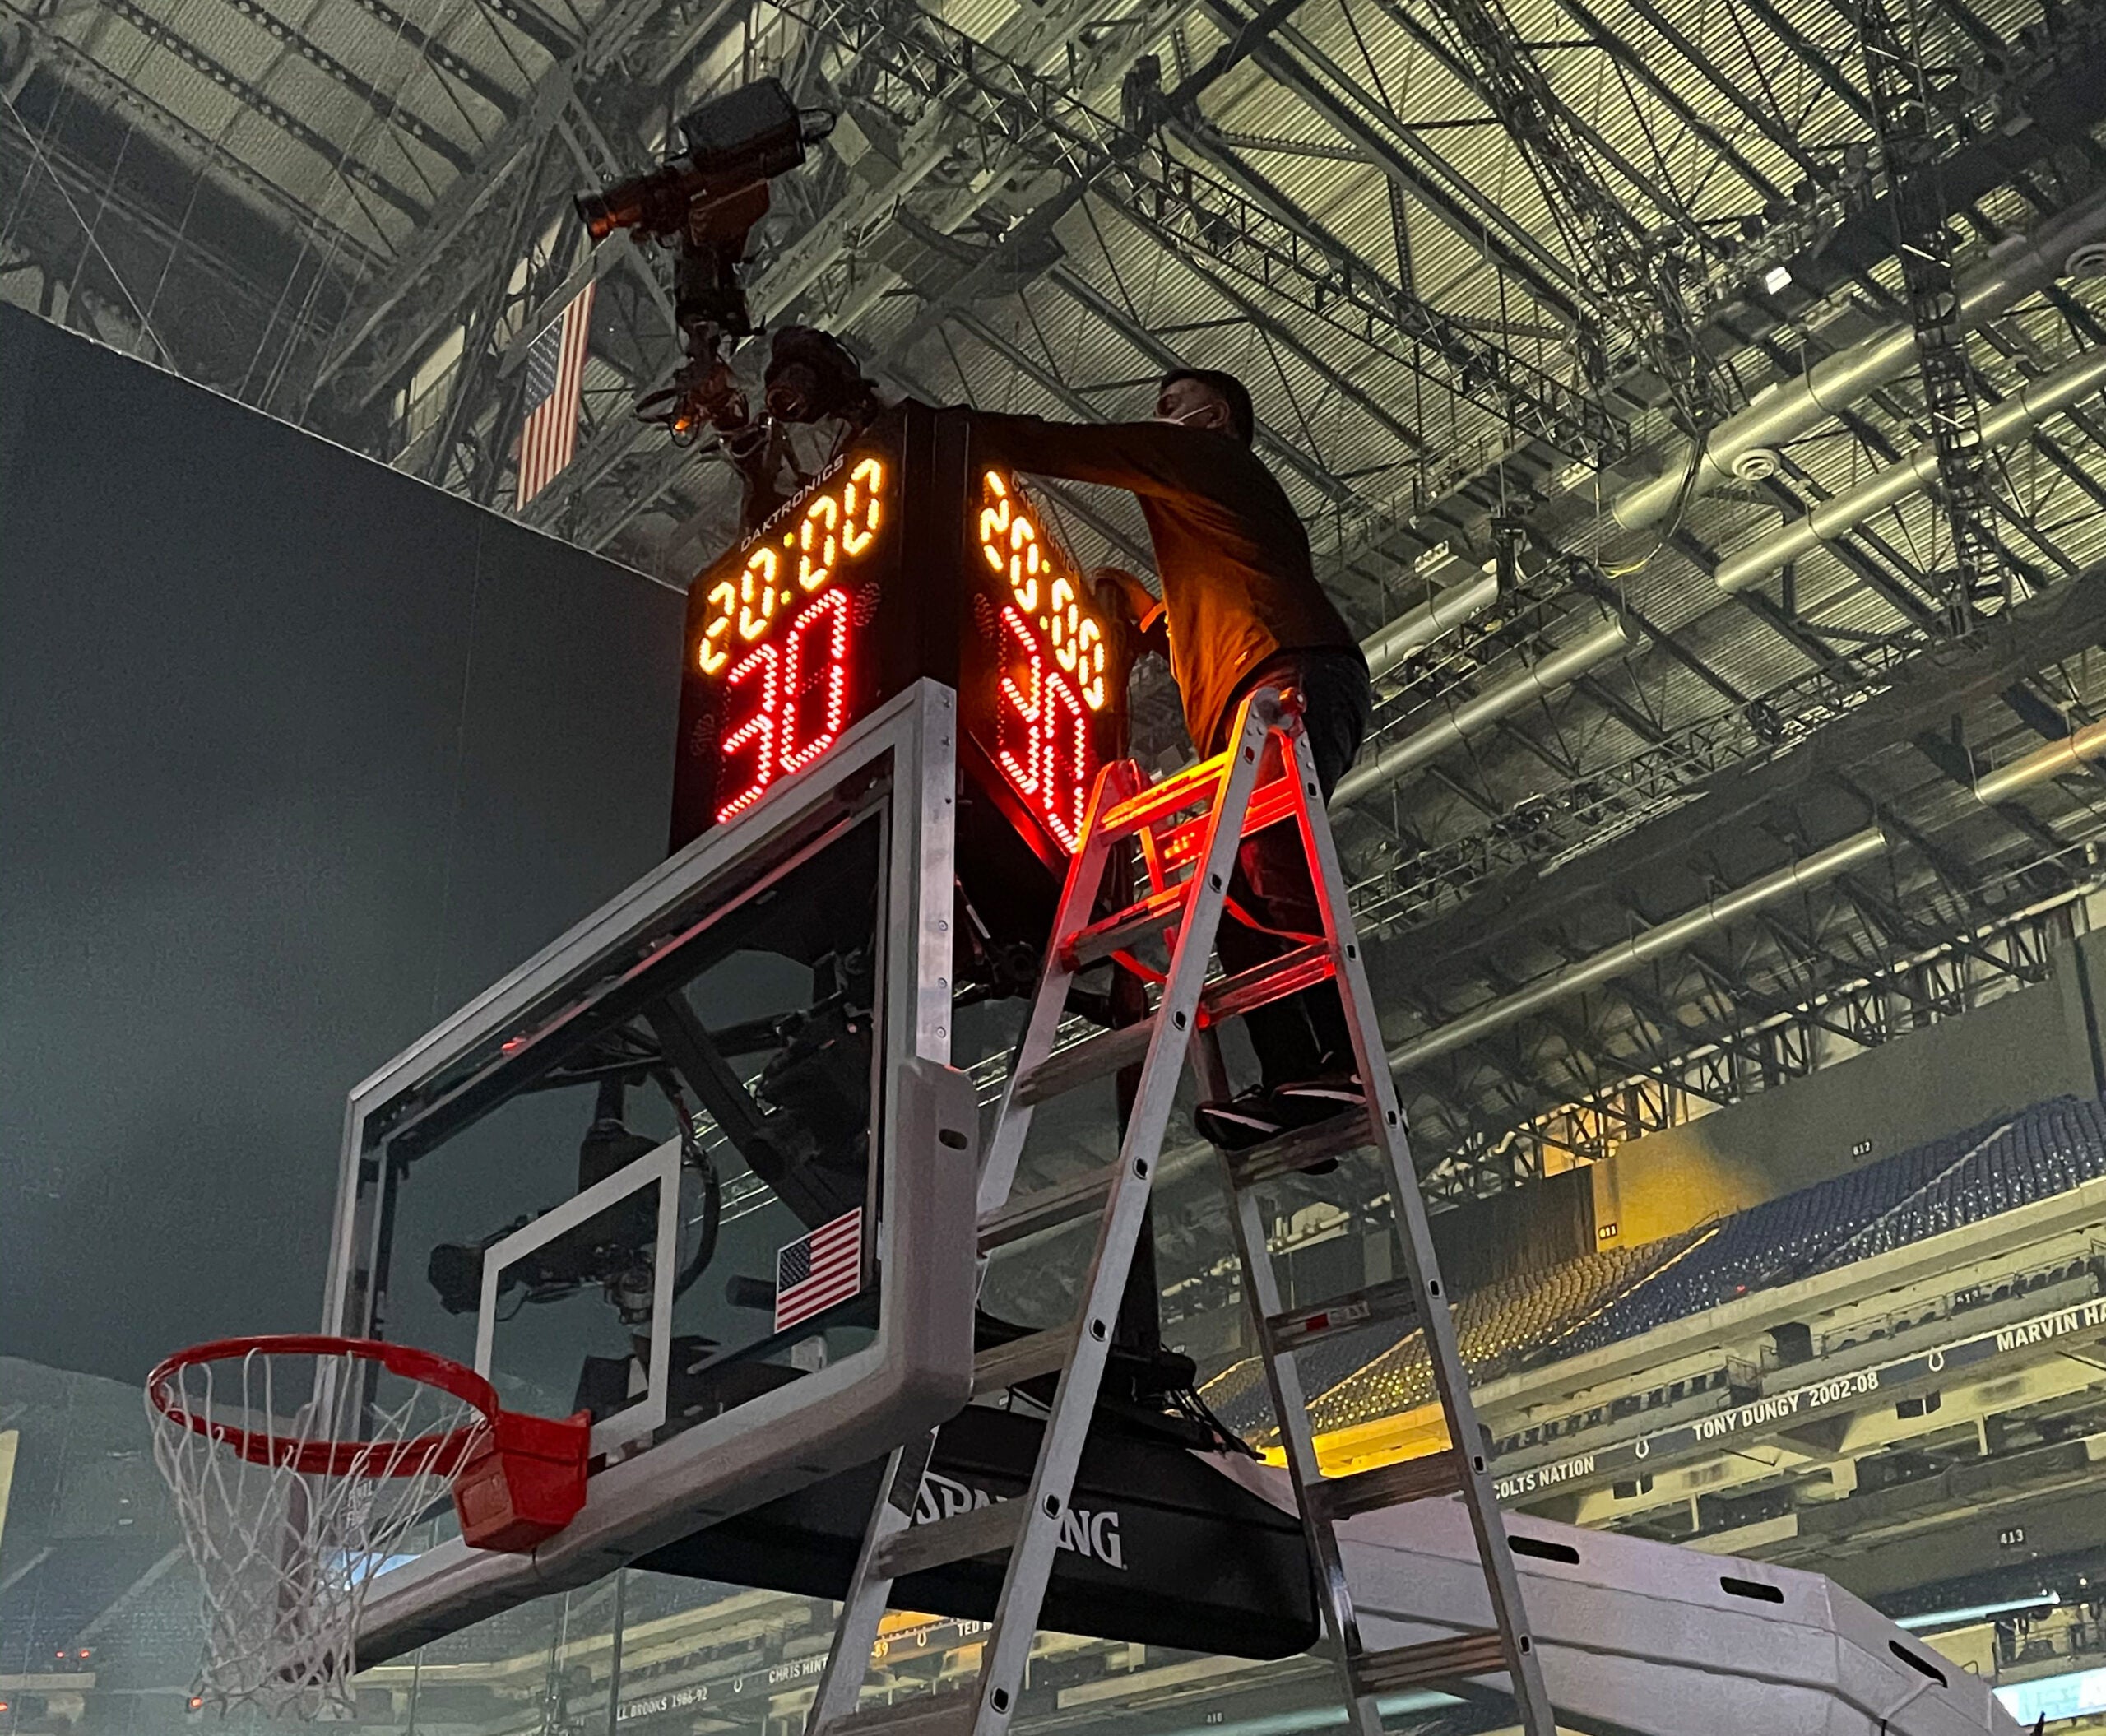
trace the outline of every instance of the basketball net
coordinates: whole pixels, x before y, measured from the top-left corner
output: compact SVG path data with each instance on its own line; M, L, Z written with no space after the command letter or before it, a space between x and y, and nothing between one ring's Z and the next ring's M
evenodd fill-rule
M355 1351L262 1348L250 1346L156 1371L147 1402L156 1461L174 1497L187 1547L200 1572L206 1633L193 1701L222 1710L252 1706L271 1716L353 1717L355 1629L368 1594L406 1531L435 1506L445 1509L452 1483L489 1427L477 1405L438 1387L397 1374Z

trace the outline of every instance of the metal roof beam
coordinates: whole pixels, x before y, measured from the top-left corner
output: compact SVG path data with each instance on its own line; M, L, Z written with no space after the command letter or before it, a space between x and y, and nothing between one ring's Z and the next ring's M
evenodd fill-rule
M1121 214L1176 254L1199 256L1454 391L1447 370L1477 371L1473 400L1527 434L1571 452L1612 449L1618 434L1603 410L1556 376L1496 348L1356 259L1330 253L1258 202L1181 162L1167 160L1059 82L921 12L903 20L840 0L791 0L783 14L828 35L856 63L874 67L916 88L942 91L953 113L1006 151L1005 163L1063 174L1067 184L1003 238L1046 233L1053 219L1092 189L1107 193ZM636 443L624 429L606 453L585 453L536 504L536 522L546 522L610 471ZM983 267L942 298L955 304L974 286L999 287L1000 272Z
M59 182L71 195L67 222L77 229L77 209L88 204L104 205L125 218L133 239L147 237L168 258L159 268L165 272L178 258L218 285L221 292L239 300L255 318L268 322L274 315L288 320L304 337L318 337L321 327L303 297L285 298L282 284L261 282L248 274L244 262L217 246L177 227L162 214L132 196L122 179L112 179L106 165L77 160L56 137L39 140L10 138L0 142L0 151L19 151L23 173L20 185L26 197L39 169ZM47 271L59 262L46 259L33 248L23 254ZM20 244L25 225L18 221L8 231L10 243ZM71 277L76 261L64 261L63 276ZM179 356L169 359L178 365L192 365ZM109 244L122 250L124 242L114 239ZM281 307L286 299L300 304ZM322 276L318 263L313 276Z
M1702 140L1749 188L1770 200L1783 199L1785 191L1756 167L1714 123L1702 114L1608 23L1587 7L1584 0L1558 0L1560 3L1590 31L1600 48L1621 67L1653 93L1684 127Z
M1937 665L1902 671L1890 692L1871 699L1835 725L1833 740L1733 775L1707 803L1683 804L1631 831L1585 863L1573 863L1536 888L1508 886L1492 903L1473 912L1468 903L1395 940L1369 946L1370 966L1379 983L1402 972L1415 982L1423 979L1427 956L1449 961L1449 974L1466 981L1477 955L1514 936L1568 921L1575 911L1620 889L1649 863L1686 858L1690 847L1709 839L1729 839L1765 810L1793 814L1802 788L1826 765L1845 768L1867 764L1880 750L1913 741L1946 777L1975 796L1988 795L1997 815L2034 842L2043 858L2062 853L2068 844L2011 801L2001 786L1986 785L1962 750L1933 734L1917 740L1951 712L1997 703L2020 672L2040 668L2096 641L2104 604L2079 580L2012 612L2011 631L1991 644L1962 647ZM1937 799L1923 807L1912 799L1908 810L1937 817L1944 813ZM2071 756L2060 743L2043 764L2049 771ZM2038 782L2030 759L2018 763Z
M1085 420L1097 420L1093 406L1061 379L974 313L961 313L952 318L977 341L1056 399L1073 414ZM1130 534L1073 494L1063 490L1063 498L1070 507L1110 543L1135 561L1147 563L1151 559L1148 551L1135 542ZM912 389L921 385L910 376L900 375L901 383ZM961 377L971 402L971 388Z
M1335 365L1302 339L1291 327L1265 310L1234 284L1206 270L1202 261L1189 259L1181 262L1237 310L1242 318L1261 330L1388 433L1417 453L1426 450L1426 443L1417 430L1340 374Z
M1179 162L1149 163L1157 154L1052 80L985 49L925 14L907 26L879 14L838 6L810 21L833 35L851 54L881 58L902 74L947 75L953 100L969 100L977 123L1023 149L1041 167L1111 195L1121 212L1178 253L1197 253L1362 341L1448 383L1439 366L1489 369L1491 378L1480 392L1497 415L1560 446L1581 452L1614 444L1606 417L1564 382L1522 360L1492 350L1459 323L1352 258L1331 253L1263 205Z
M132 0L102 0L114 13L149 40L211 81L241 104L315 155L351 192L355 200L360 190L376 197L415 224L422 224L429 214L423 202L348 153L283 105Z
M494 21L499 21L523 35L553 58L561 63L578 46L578 39L561 27L531 0L477 0L478 7Z
M1510 22L1492 10L1491 0L1440 0L1433 12L1453 26L1456 21L1452 16L1464 4L1482 7L1515 54L1528 61L1523 74L1538 87L1537 102L1547 103L1580 143L1609 163L1626 181L1631 191L1658 202L1659 193L1657 179L1632 165L1593 126L1568 109L1534 65L1527 48L1514 35ZM1512 132L1521 118L1511 111L1498 80L1491 77L1484 57L1445 40L1399 0L1376 0L1382 12L1477 95ZM1633 233L1642 232L1643 226L1635 214L1624 212L1621 225ZM1619 198L1603 187L1603 198L1612 203Z
M1474 211L1447 187L1467 187L1465 178L1437 152L1424 144L1388 106L1366 91L1315 43L1298 30L1285 26L1253 56L1261 67L1366 154L1375 165L1475 251L1526 287L1531 299L1569 318L1575 313L1566 267L1530 234L1496 207ZM1210 0L1224 17L1241 16L1234 0Z
M1693 949L1688 955L1700 972L1765 1008L1758 1019L1713 1017L1697 1025L1678 1026L1679 1056L1672 1065L1691 1066L1709 1050L1740 1053L1773 1082L1777 1064L1756 1045L1751 1054L1746 1039L1768 1033L1839 1028L1804 1002L1791 1004L1747 984L1747 974L1696 956ZM1837 954L1780 925L1770 930L1772 944L1805 949L1830 974L1808 999L1837 996L1834 985L1870 981L1871 989L1844 990L1845 1012L1863 1008L1868 996L1900 995L1915 1009L1937 1013L1937 999L1912 980L1914 970L1907 957L1898 957L1874 932L1862 936L1872 944L1867 957ZM1538 1068L1532 1070L1532 1089L1524 1096L1507 1093L1505 1111L1517 1119L1478 1136L1489 1143L1528 1132L1520 1118L1538 1119L1561 1110L1581 1109L1614 1122L1626 1120L1614 1101L1621 1083L1575 1102ZM1986 963L1994 975L2035 981L2039 969L1960 936L1957 948ZM1870 1047L1896 1033L1883 1025L1843 1024L1839 1033L1857 1044ZM1630 1076L1658 1078L1624 1056L1607 1056L1607 1069ZM1677 1071L1662 1081L1670 1088L1709 1096ZM1867 915L1849 896L1850 888L1834 884L1838 900L1865 922ZM1481 1059L1489 1038L1452 1058L1459 1063ZM2003 912L1988 906L1983 921L2006 921L2004 934L2019 932ZM1464 1115L1488 1118L1500 1112L1473 1104ZM1442 1102L1468 1094L1450 1084L1442 1093ZM1721 1102L1736 1101L1748 1093L1737 1085ZM1413 1096L1426 1075L1413 1075ZM1940 945L1955 945L1954 937L1939 936ZM1621 991L1625 982L1604 986Z
M900 216L901 202L950 160L962 129L979 142L984 159L966 187L949 202L934 227L947 234L989 204L1014 174L1038 166L1011 134L973 128L980 108L952 101L962 86L953 75L960 61L1008 65L1001 48L1014 40L1027 57L1065 39L1073 73L1084 87L1115 75L1139 49L1148 13L1107 22L1097 10L1100 0L1069 0L1042 13L1026 12L986 44L953 31L950 58L921 53L916 33L940 28L931 17L893 21L906 51L891 61L859 51L860 17L846 25L831 12L813 16L778 8L809 30L812 39L835 42L864 77L888 77L919 94L923 104L898 142L898 165L882 188L856 188L773 259L749 294L756 313L763 319L778 318L810 295L815 284L864 242L876 211ZM603 452L595 442L536 503L537 522L546 522L624 460L638 445L641 430L611 429ZM987 267L1002 258L999 244L980 268L960 279L953 262L946 289L908 327L908 338L931 330L988 280ZM824 315L830 327L843 335L882 300L892 274L874 273L859 300ZM1054 216L1079 202L1082 188L1072 185L1011 231L1005 243L1049 227ZM647 462L647 482L675 472L684 455L671 451ZM596 517L588 536L610 536L619 522L619 503ZM1074 35L1092 21L1102 27L1083 38L1094 46L1077 56ZM902 355L907 342L895 337L892 353ZM1188 0L1167 0L1172 13ZM1042 89L1058 92L1061 87L1045 79ZM1274 0L1283 7L1300 0Z
M1185 359L1126 314L1111 298L1065 267L1057 265L1046 273L1046 278L1155 367L1164 370L1184 364ZM1306 482L1333 504L1352 508L1366 504L1330 471L1319 455L1310 454L1272 425L1260 421L1256 429L1259 440Z
M1683 199L1665 175L1643 173L1557 92L1496 0L1440 0L1430 11L1436 26L1422 23L1394 0L1379 0L1389 16L1485 100L1503 120L1538 185L1552 221L1562 234L1589 304L1629 346L1631 359L1664 384L1680 422L1695 438L1723 417L1723 383L1698 331L1672 251L1658 244L1634 202L1642 198L1679 226L1686 244L1714 251L1717 243L1691 216ZM1604 385L1626 365L1591 320L1575 327L1588 376ZM1618 193L1596 166L1605 162L1622 179L1627 191Z
M1824 166L1802 141L1797 128L1784 118L1767 110L1750 99L1742 85L1722 75L1716 58L1693 43L1655 0L1621 0L1658 34L1692 70L1774 146L1791 157L1810 175Z
M467 173L474 168L474 156L406 107L399 95L384 94L303 33L281 19L259 0L225 0L229 6L283 47L359 100L380 125L412 140L443 160L457 173Z
M89 88L109 110L128 114L184 155L220 171L271 211L295 233L310 237L325 257L333 253L344 256L346 263L364 270L379 269L383 258L369 241L326 219L230 151L226 146L114 75L91 54L39 19L11 10L9 21L28 31L39 56L63 64L67 81Z
M312 390L327 385L406 301L436 283L438 292L424 311L372 365L364 403L419 356L437 333L460 318L462 309L482 294L482 280L495 273L501 288L517 261L475 255L471 264L441 279L438 267L459 243L490 225L489 205L571 105L579 101L581 86L633 42L656 12L650 0L615 0L579 44L564 52L480 155L475 168L445 188L432 213L390 267L366 285L322 359ZM684 33L683 40L695 40L750 4L752 0L712 0L703 19Z
M517 112L519 94L483 72L480 68L442 43L384 0L350 0L398 40L415 49L426 63L508 118Z
M1761 20L1778 41L1850 108L1854 115L1868 128L1875 124L1872 105L1839 67L1814 44L1807 40L1803 31L1770 0L1726 0L1728 5L1745 5Z

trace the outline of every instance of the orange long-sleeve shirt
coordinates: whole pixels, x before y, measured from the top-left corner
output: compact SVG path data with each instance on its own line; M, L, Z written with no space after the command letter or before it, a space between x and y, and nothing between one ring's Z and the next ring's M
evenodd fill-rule
M1149 529L1167 612L1171 665L1192 741L1203 754L1218 752L1238 686L1262 664L1281 652L1327 648L1358 649L1356 638L1315 577L1306 532L1278 481L1249 448L1227 435L1164 422L1066 425L1035 417L974 413L976 448L1024 472L1125 489L1137 495Z

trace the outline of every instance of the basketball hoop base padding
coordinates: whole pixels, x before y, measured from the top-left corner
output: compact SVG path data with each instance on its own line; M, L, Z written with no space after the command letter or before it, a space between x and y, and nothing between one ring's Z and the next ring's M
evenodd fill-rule
M559 1420L501 1411L454 1481L453 1498L464 1541L472 1548L508 1553L526 1552L568 1525L585 1504L591 1414L583 1411Z

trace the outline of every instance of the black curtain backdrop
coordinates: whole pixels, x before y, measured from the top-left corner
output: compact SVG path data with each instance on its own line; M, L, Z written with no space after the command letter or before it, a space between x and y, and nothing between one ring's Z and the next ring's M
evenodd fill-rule
M311 1329L318 1319L346 1093L406 1043L652 866L663 854L683 602L674 591L0 304L0 1353L131 1380L178 1345L222 1334Z

